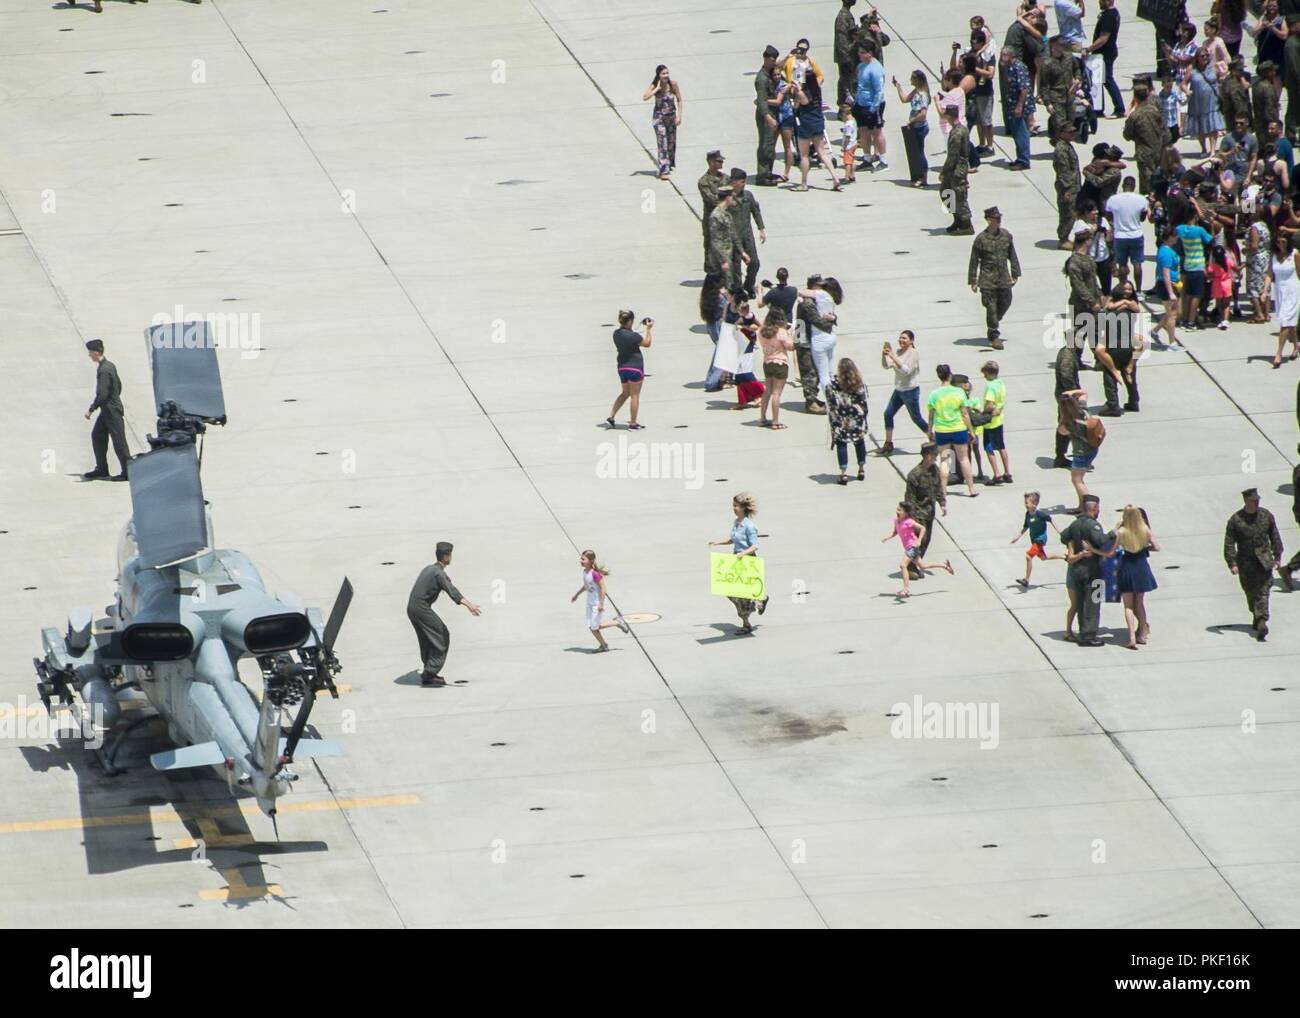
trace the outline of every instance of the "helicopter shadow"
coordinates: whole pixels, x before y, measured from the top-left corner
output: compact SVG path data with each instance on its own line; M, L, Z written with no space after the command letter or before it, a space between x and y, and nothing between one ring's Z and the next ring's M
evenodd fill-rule
M263 857L329 850L323 841L264 841L255 836L248 822L249 814L260 816L254 797L238 788L234 789L205 769L170 772L154 771L149 760L150 754L173 746L165 736L161 718L153 718L118 746L114 763L120 773L109 776L98 754L87 748L77 733L59 732L43 745L18 747L33 772L71 771L77 778L83 840L88 875L105 875L166 863L208 863L225 885L224 905L240 908L268 898L292 908ZM212 889L211 877L195 880L196 892ZM186 836L178 837L177 819Z

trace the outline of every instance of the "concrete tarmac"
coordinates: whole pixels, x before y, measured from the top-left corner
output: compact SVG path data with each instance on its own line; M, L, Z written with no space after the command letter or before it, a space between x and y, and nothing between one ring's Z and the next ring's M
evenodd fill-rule
M1001 206L1025 268L997 355L985 346L981 304L964 284L970 239L947 237L938 191L909 188L899 129L906 108L890 94L888 167L835 194L819 170L810 192L758 189L768 227L761 276L835 274L843 284L838 355L855 357L868 379L873 449L893 376L878 365L881 342L915 329L928 393L936 362L973 375L990 355L1002 364L1014 485L952 496L929 555L954 562L896 601L898 544L881 544L921 438L900 416L895 457L869 456L865 483L837 487L825 419L802 414L797 385L787 389L782 433L700 389L712 348L699 320L699 177L708 149L754 171L753 75L767 42L785 51L803 34L831 81L832 2L732 7L616 0L359 0L106 3L104 13L0 0L0 407L0 616L0 926L361 926L1254 927L1300 922L1299 597L1275 589L1269 642L1253 641L1243 595L1221 559L1223 526L1247 486L1259 486L1292 554L1300 539L1290 511L1298 364L1270 371L1274 332L1264 325L1186 334L1186 351L1156 350L1141 364L1142 412L1113 421L1090 482L1109 526L1127 501L1146 506L1159 542L1150 644L1129 652L1119 606L1103 607L1104 649L1065 643L1063 567L1041 563L1022 592L1021 492L1039 488L1049 509L1072 502L1067 472L1052 469L1052 319L1065 308L1049 148L1038 136L1029 173L1005 173L1009 138L971 179L971 207ZM42 628L113 599L116 540L130 509L126 485L85 483L93 372L82 343L100 336L122 375L132 449L154 428L144 327L179 308L188 316L224 315L241 340L219 355L230 421L206 438L202 475L220 545L249 553L269 583L327 608L345 573L358 592L338 647L348 691L312 717L348 754L311 765L280 812L278 845L264 816L213 776L163 777L145 759L167 743L161 724L140 728L124 752L130 773L108 779L75 743L44 732L30 669ZM732 494L753 491L772 601L753 637L738 636L732 606L708 592L706 542L728 535ZM439 539L457 544L450 575L483 616L438 603L453 635L446 689L421 689L405 595ZM974 12L1005 20L974 0L881 1L890 75L945 60ZM638 435L602 425L618 387L610 331L622 307L656 319ZM647 616L598 656L572 595L582 548L598 550L616 609ZM656 181L647 86L662 61L686 96L673 179ZM919 696L922 707L970 704L996 731L894 733ZM1151 66L1151 28L1124 11L1120 78ZM663 457L673 477L627 477L641 452ZM942 140L931 114L930 165L942 164Z

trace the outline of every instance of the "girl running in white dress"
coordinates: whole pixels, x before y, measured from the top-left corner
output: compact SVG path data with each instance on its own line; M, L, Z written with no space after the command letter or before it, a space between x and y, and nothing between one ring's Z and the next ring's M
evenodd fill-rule
M609 647L603 637L601 629L615 627L626 633L630 632L629 627L620 617L610 622L602 622L606 598L605 580L608 570L602 566L598 566L596 553L591 550L584 550L579 557L582 569L582 585L570 599L572 604L585 591L587 596L586 605L586 621L589 629L599 645L598 652L608 651Z

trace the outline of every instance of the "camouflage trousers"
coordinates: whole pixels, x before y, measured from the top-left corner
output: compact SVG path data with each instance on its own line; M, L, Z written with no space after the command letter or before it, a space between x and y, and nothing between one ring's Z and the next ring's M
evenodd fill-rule
M1238 579L1246 598L1247 605L1252 614L1252 624L1257 627L1269 621L1269 601L1271 589L1272 571L1265 571L1261 565L1250 564L1248 559L1238 563Z
M1059 242L1065 242L1069 240L1071 231L1076 219L1076 211L1075 206L1078 190L1062 192L1058 190L1057 195L1058 219L1057 237Z
M756 168L757 182L768 184L772 178L777 133L776 129L768 124L767 117L764 112L756 108L755 117L758 140L756 156Z
M999 288L980 288L981 300L985 310L987 335L989 339L1000 338L1000 322L1011 306L1013 292L1011 287L1001 287Z
M958 179L953 175L946 173L941 173L940 182L940 194L946 205L954 216L954 224L963 227L971 225L971 212L968 199L968 182L965 176Z
M811 347L807 345L795 345L794 350L796 357L805 404L809 407L822 402L818 376L812 356Z

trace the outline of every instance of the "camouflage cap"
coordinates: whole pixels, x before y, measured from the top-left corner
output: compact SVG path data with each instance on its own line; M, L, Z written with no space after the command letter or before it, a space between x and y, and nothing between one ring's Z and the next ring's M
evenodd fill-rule
M983 213L985 218L992 218L1000 220L1003 216L997 206L991 206L993 207L986 208Z
M723 161L724 157L720 150L713 150L707 153L706 158L709 162L716 161Z
M776 47L769 44L765 48L762 55L766 58L775 58L779 56L779 52Z
M1257 488L1253 487L1244 490L1241 492L1243 500L1258 500L1260 496Z
M922 456L931 455L938 452L938 444L931 442L927 442L921 445L920 452Z

